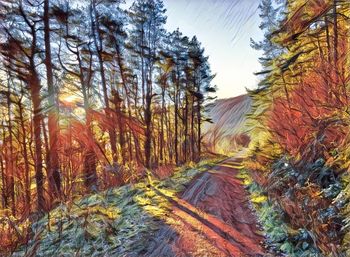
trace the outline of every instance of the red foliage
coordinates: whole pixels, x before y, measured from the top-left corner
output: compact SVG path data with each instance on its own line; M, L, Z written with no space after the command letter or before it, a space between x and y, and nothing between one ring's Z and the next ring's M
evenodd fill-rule
M332 6L332 2L325 0L310 0L305 2L305 4L300 5L297 9L293 11L289 17L285 20L282 26L278 32L286 32L288 36L284 39L282 43L288 43L294 38L299 35L316 20L323 16L323 15L329 11Z
M175 166L170 164L168 165L163 165L159 167L154 170L154 175L158 177L160 179L164 179L170 177L174 172Z
M312 151L325 154L330 149L338 146L346 134L346 124L344 120L344 116L348 101L346 92L341 83L346 83L344 78L340 78L336 71L331 69L330 65L320 61L315 65L314 69L304 76L302 81L293 87L293 91L289 92L290 103L284 97L280 97L275 100L268 125L275 139L289 154L299 156L303 153Z
M118 114L114 111L110 110L107 110L108 116L104 113L98 112L99 111L90 110L93 120L97 121L103 128L107 130L108 128L115 129L116 123L117 122L114 122L119 120L125 125L134 133L138 134L140 136L144 136L144 129L142 125L137 119L128 116L122 113Z

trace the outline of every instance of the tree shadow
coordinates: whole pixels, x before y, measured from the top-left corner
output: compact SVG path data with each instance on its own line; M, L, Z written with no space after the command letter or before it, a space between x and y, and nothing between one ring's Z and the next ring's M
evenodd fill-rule
M227 256L262 256L263 252L261 246L257 242L246 236L237 230L216 217L200 210L184 200L176 197L173 198L166 195L157 188L152 187L153 190L159 195L167 199L168 202L172 204L172 214L176 216L176 218L180 220L189 227L204 236L210 241L214 243L216 247L220 249ZM149 255L155 257L156 255Z

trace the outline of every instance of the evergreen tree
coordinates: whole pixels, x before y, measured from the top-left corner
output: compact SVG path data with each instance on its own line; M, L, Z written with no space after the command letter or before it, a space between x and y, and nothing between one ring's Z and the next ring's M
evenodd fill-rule
M154 87L153 83L154 77L154 67L157 60L157 56L160 48L161 39L164 33L163 25L165 24L166 19L164 6L161 0L152 0L150 1L138 0L132 4L130 9L131 23L133 27L131 31L131 38L134 50L139 55L138 60L140 68L141 68L139 76L141 77L142 99L143 107L143 120L145 127L145 134L144 153L145 157L144 161L146 168L151 168L152 132L152 103L154 96Z
M251 47L257 50L262 51L262 55L259 59L263 69L262 71L257 73L257 75L264 75L266 79L267 74L271 72L273 68L273 62L278 56L282 54L284 48L272 41L273 34L279 27L281 23L283 16L283 12L285 5L285 1L267 0L262 0L259 6L260 15L261 21L259 27L264 33L264 37L262 41L257 42L251 39ZM268 81L263 79L259 84L262 88L268 86Z

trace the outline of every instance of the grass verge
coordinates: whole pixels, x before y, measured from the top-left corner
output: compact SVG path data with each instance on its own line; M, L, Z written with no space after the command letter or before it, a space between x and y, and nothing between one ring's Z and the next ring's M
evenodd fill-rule
M178 168L172 176L164 180L158 180L150 176L133 185L131 184L116 188L109 189L105 191L76 199L74 202L62 204L56 208L43 218L31 226L32 238L28 243L17 250L12 256L92 256L139 256L145 250L160 226L164 225L164 218L168 213L170 205L167 199L158 195L152 188L159 189L167 196L173 196L183 191L191 180L200 173L216 165L221 159L203 160L197 164Z

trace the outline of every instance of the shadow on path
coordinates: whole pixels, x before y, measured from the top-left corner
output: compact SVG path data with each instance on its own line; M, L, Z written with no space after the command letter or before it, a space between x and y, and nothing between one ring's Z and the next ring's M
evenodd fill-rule
M235 256L239 257L248 256L266 256L262 244L264 240L263 236L258 231L255 217L252 213L247 200L247 194L241 182L236 176L240 167L241 159L228 159L209 170L197 176L183 193L180 197L171 197L163 193L161 189L152 188L158 195L164 197L171 205L171 211L168 218L173 223L167 228L165 227L160 229L156 236L157 245L152 246L144 256L150 256L154 257L165 256L206 256L210 257L223 256ZM203 249L208 249L204 253Z

